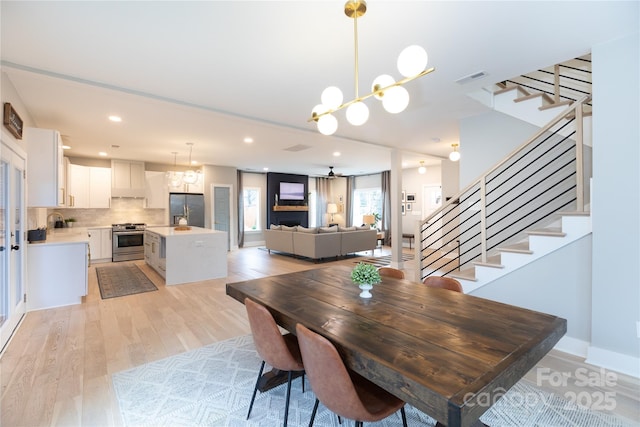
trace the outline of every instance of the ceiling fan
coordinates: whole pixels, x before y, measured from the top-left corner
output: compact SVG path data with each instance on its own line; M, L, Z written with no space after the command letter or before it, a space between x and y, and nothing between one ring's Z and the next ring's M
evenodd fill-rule
M330 179L334 179L341 176L343 175L339 173L335 173L333 170L334 167L333 166L329 166L330 170L327 176L329 180Z

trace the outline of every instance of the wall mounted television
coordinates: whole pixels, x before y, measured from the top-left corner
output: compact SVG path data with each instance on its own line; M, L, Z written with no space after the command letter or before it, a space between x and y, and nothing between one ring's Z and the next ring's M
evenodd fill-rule
M305 190L304 183L280 182L279 193L279 200L290 200L301 201L305 200Z

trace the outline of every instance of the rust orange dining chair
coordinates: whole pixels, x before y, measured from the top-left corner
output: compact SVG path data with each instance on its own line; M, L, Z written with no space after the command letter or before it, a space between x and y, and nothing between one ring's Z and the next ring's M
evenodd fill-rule
M322 336L310 330L301 324L296 324L296 331L307 377L316 396L316 400L308 427L312 427L320 400L329 409L340 417L356 420L355 427L362 427L362 422L373 422L381 420L400 410L404 427L407 427L406 416L404 409L404 402L355 372L347 369L337 350L332 343Z
M379 266L378 271L381 276L391 277L400 279L404 279L405 276L403 271L395 268L389 267L380 267Z
M432 287L446 289L462 293L463 289L461 283L457 280L453 278L444 276L428 276L423 280L423 284Z
M271 313L263 306L246 297L244 301L256 349L258 353L263 360L259 371L247 415L247 419L249 419L263 371L266 362L275 369L287 372L288 376L285 405L284 422L283 427L287 427L291 385L293 373L302 371L302 389L304 393L304 368L297 340L295 336L289 333L282 335Z

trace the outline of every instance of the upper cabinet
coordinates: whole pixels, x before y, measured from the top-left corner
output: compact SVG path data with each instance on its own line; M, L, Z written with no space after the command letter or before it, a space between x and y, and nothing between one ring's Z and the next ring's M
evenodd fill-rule
M165 209L168 207L169 197L169 191L166 176L166 172L148 171L145 172L146 184L145 208L152 208Z
M27 127L24 130L24 137L26 141L27 155L27 207L65 207L66 190L65 185L65 172L62 140L59 131Z
M120 160L112 160L111 174L111 197L136 197L145 198L145 167L144 162Z
M69 195L68 196L67 207L74 208L109 208L111 196L111 168L91 167L73 164L68 164L67 172L68 178L68 182L67 186Z

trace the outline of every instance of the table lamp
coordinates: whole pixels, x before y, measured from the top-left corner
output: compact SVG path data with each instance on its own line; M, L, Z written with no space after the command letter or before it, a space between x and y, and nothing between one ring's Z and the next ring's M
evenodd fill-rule
M367 225L371 226L370 227L376 223L375 216L373 215L363 215L363 224Z
M334 214L338 212L337 205L333 203L329 203L327 206L327 213L331 214L331 223L335 222L334 221Z

